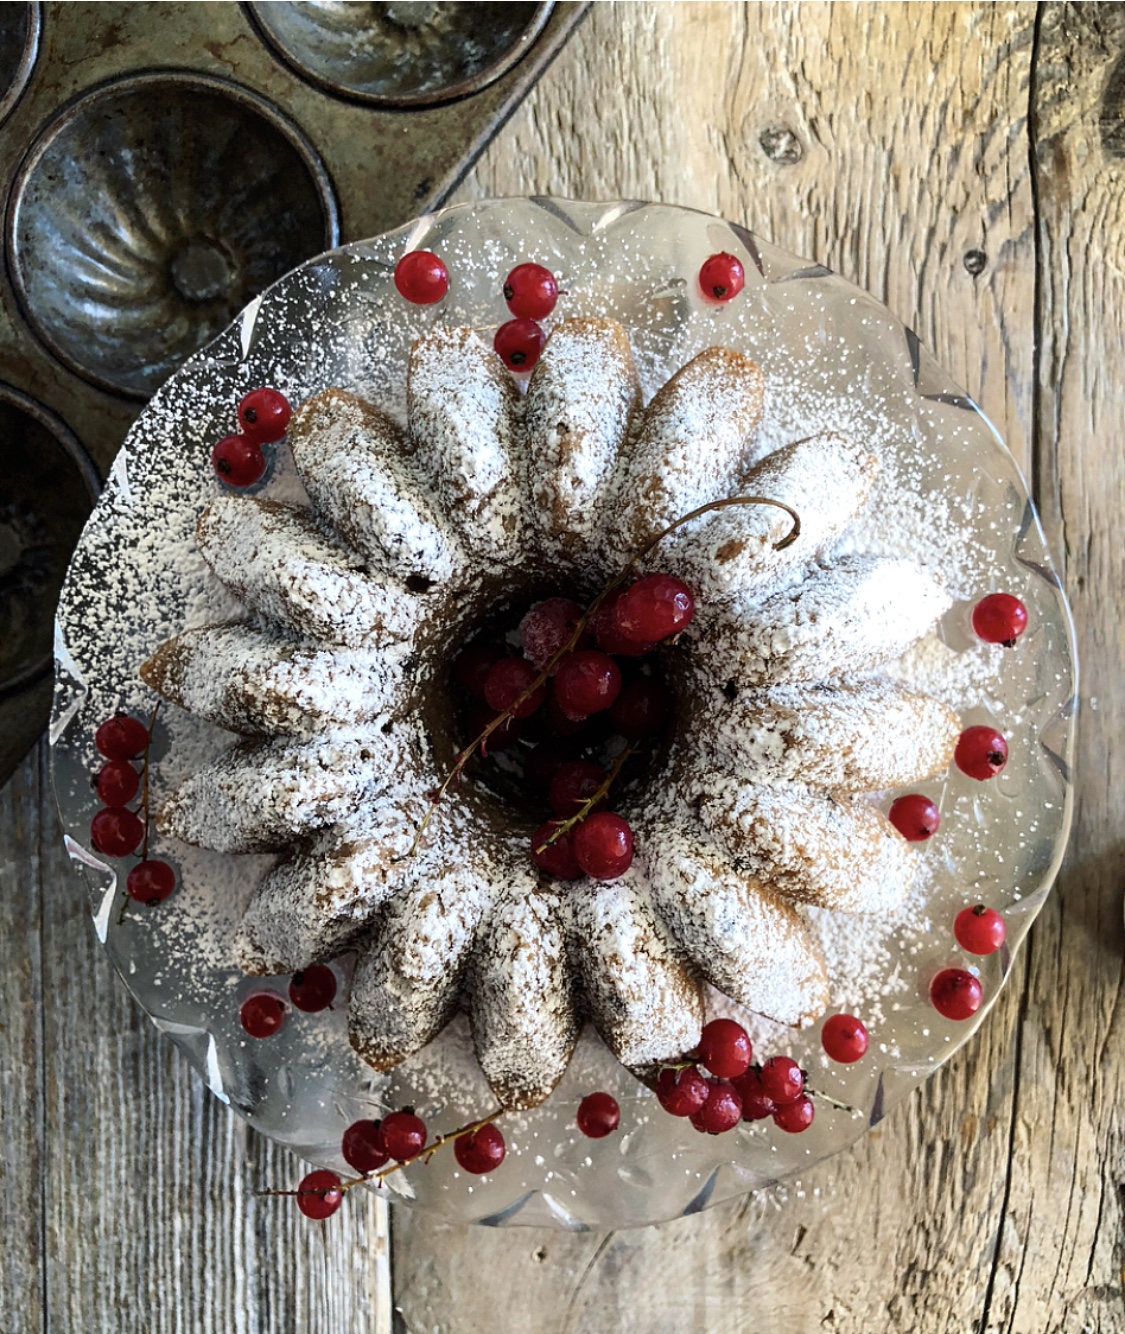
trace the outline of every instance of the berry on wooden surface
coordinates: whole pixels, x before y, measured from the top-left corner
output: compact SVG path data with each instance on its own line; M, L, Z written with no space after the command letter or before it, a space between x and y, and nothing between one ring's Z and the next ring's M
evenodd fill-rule
M343 1198L341 1178L336 1173L326 1169L319 1169L306 1175L299 1184L296 1195L298 1207L305 1216L315 1220L323 1220L332 1216L338 1209Z

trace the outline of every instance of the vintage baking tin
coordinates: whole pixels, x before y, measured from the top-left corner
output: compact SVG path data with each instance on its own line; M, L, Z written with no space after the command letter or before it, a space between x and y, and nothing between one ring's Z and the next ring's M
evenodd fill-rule
M146 4L0 3L0 181L6 262L0 271L0 440L6 484L0 495L0 621L8 638L0 668L0 781L46 722L51 612L68 549L78 537L71 504L79 495L86 510L139 407L191 353L214 337L247 302L285 273L323 249L385 231L442 202L559 49L588 6L582 3Z

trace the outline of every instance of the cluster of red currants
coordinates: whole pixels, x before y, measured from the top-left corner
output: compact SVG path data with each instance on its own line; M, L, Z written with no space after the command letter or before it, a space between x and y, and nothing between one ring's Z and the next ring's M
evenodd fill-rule
M337 980L334 971L326 965L317 964L292 974L288 988L289 999L295 1009L309 1013L317 1013L330 1008L337 993ZM285 999L273 989L254 992L240 1006L240 1020L245 1033L257 1039L270 1038L281 1029L285 1021L288 1009Z
M135 811L129 806L138 796L147 767L151 735L150 728L138 718L119 713L101 724L95 732L95 746L106 761L94 779L94 786L104 806L91 820L90 840L96 850L111 858L131 856L147 842L146 790ZM147 905L168 899L175 887L175 873L168 863L142 855L142 859L130 869L126 879L126 893L136 901ZM135 764L136 759L142 763L139 772Z
M1028 617L1026 606L1017 598L1007 593L994 593L985 596L974 606L971 619L975 634L985 642L1012 648L1027 627ZM976 725L963 730L955 749L954 762L963 773L979 781L985 781L999 774L1008 760L1008 745L1002 734L989 725ZM896 799L889 809L888 820L909 842L928 840L939 828L940 816L937 804L924 794L910 793Z
M978 977L967 969L947 968L936 973L930 984L930 999L935 1009L945 1018L963 1022L977 1012L984 1000L983 987ZM968 953L986 957L1000 949L1006 938L1006 924L1000 913L982 904L961 909L954 921L954 935L959 945Z
M361 1119L351 1124L344 1133L340 1150L345 1161L364 1178L381 1171L391 1162L402 1165L434 1152L448 1142L448 1137L437 1140L427 1149L428 1130L423 1120L409 1108L389 1113L383 1120ZM506 1149L503 1133L491 1120L469 1128L453 1137L454 1155L459 1166L472 1175L483 1175L496 1169L504 1160ZM319 1169L306 1175L299 1184L296 1194L299 1210L311 1219L326 1219L337 1211L346 1188L338 1173L327 1169Z
M630 867L633 855L633 833L624 817L600 808L612 774L602 764L577 757L568 742L578 743L592 718L604 715L623 747L659 736L669 717L672 699L666 687L652 676L637 675L627 680L619 660L639 658L687 627L694 616L694 598L688 586L670 574L654 573L638 579L595 610L571 650L551 662L573 640L584 613L575 601L555 596L531 608L519 624L523 657L486 643L471 644L456 660L452 675L469 698L466 729L472 741L499 717L503 719L483 744L482 751L506 749L521 741L521 725L535 714L548 735L525 754L524 770L531 783L547 788L552 817L537 829L531 840L532 857L541 868L562 881L588 875L600 880L616 879Z
M236 411L241 433L225 436L212 449L212 465L217 475L230 487L241 489L259 482L266 472L267 459L262 446L279 442L284 436L292 415L291 407L285 395L273 388L263 387L251 391L240 402Z
M498 326L493 339L494 349L505 365L516 374L528 374L537 363L547 337L540 323L553 313L561 292L555 275L540 263L525 262L518 265L509 273L502 286L504 299L513 318ZM415 305L431 305L441 301L450 289L450 274L444 262L435 252L418 250L406 252L395 265L394 278L396 289L405 300ZM699 271L698 280L701 295L711 304L724 304L734 299L744 289L745 269L735 255L724 252L706 258Z
M723 1134L742 1122L753 1122L772 1118L777 1127L789 1133L799 1133L811 1126L816 1110L806 1086L807 1076L790 1056L773 1056L761 1064L754 1064L752 1044L744 1028L734 1020L719 1018L706 1023L690 1063L662 1069L656 1084L657 1098L664 1110L674 1116L687 1118L699 1133ZM867 1052L868 1036L863 1024L851 1015L835 1015L825 1022L821 1042L832 1059L842 1063L856 1062Z
M552 314L560 294L558 282L550 270L539 264L524 263L514 267L503 283L503 295L513 318L499 326L493 338L494 349L507 367L517 374L531 372L537 361L547 337L539 322ZM401 296L412 304L431 305L443 299L450 287L449 271L439 256L430 251L411 251L401 257L394 271L395 286Z

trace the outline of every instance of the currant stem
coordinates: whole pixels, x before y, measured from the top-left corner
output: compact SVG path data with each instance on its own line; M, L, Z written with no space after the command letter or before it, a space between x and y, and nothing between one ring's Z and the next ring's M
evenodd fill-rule
M822 1100L837 1109L846 1111L854 1115L857 1114L859 1109L836 1099L822 1091L818 1091L808 1087L804 1089L805 1095L813 1098Z
M441 1147L466 1134L474 1134L483 1127L496 1121L504 1112L504 1108L498 1108L486 1116L440 1136L431 1143L425 1146L416 1154L382 1169L360 1180L380 1182L388 1176L420 1160L428 1161Z
M433 1155L445 1145L466 1134L474 1134L485 1126L494 1122L503 1114L505 1109L499 1107L486 1116L440 1136L415 1154L378 1171L357 1177L340 1180L339 1185L330 1189L345 1192L357 1186L374 1182L378 1184L393 1173L422 1160L428 1162ZM255 1191L257 1197L286 1196L299 1196L305 1194L324 1195L326 1191L275 1190Z
M774 551L784 550L800 536L801 522L798 512L786 503L772 498L756 496L736 496L710 502L695 509L677 519L653 538L630 562L610 587L611 589L632 571L656 546L659 542L682 526L708 513L730 507L750 505L764 505L784 510L793 519L793 525L788 534L771 546Z
M591 811L608 793L610 788L619 775L626 761L638 750L637 743L630 743L616 758L604 781L590 797L584 801L575 814L557 823L552 833L541 846L535 849L536 854L540 854L587 817Z

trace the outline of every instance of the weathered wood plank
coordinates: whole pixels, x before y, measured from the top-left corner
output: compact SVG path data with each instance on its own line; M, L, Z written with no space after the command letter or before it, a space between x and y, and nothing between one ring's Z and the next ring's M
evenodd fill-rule
M4 1095L5 1185L5 1260L0 1268L5 1330L128 1334L327 1334L353 1329L390 1334L388 1256L384 1206L369 1198L351 1200L328 1227L308 1224L286 1200L255 1198L254 1190L294 1184L303 1169L291 1155L268 1145L210 1096L186 1063L133 1004L96 943L80 888L65 854L41 754L35 754L0 794L9 818L2 827L6 927L13 926L5 951L5 1016L25 1026L24 1060L10 1050L12 1029L5 1036L4 1068L25 1083L41 1078L44 1092L18 1090L13 1120L46 1120L41 1166L34 1126L17 1140ZM23 978L9 974L20 958L10 942L28 937ZM42 951L42 985L34 977L35 949ZM18 933L11 918L25 917Z
M481 161L461 195L550 192L581 197L649 197L705 208L742 220L777 243L834 267L885 299L983 406L1027 465L1033 412L1034 212L1026 142L1035 7L1031 5L598 5L573 44ZM1004 1206L1016 1064L1015 1032L1025 976L1022 964L979 1039L862 1145L779 1192L637 1234L492 1236L394 1214L396 1301L407 1329L743 1330L752 1312L755 1329L965 1331L981 1321ZM501 1289L520 1294L520 1306L505 1317L496 1313L493 1294ZM1031 1009L1050 1000L1033 992Z
M1008 1196L985 1328L1000 1331L1117 1331L1125 1328L1122 1276L1124 1146L1120 1111L1125 1095L1125 1030L1121 1010L1125 932L1122 921L1121 860L1125 804L1125 697L1120 670L1125 612L1125 556L1117 533L1125 513L1125 463L1120 436L1122 386L1125 382L1125 52L1125 11L1118 5L1044 5L1037 46L1032 125L1038 220L1039 327L1041 338L1035 421L1038 494L1046 522L1064 556L1080 648L1085 716L1079 734L1076 824L1063 877L1037 926L1029 957L1029 1007L1022 1026Z
M27 761L0 793L0 1236L4 1237L5 1258L0 1267L0 1307L11 1334L41 1334L45 1327L43 1296L45 1262L41 1189L45 1158L44 1138L41 927L38 867L41 842L36 764Z

